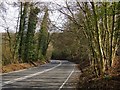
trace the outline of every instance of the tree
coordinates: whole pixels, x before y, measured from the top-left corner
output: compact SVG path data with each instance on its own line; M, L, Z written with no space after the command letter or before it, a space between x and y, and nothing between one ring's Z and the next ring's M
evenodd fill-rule
M72 7L72 10L70 6L66 1L66 5L65 9L68 10L69 14L61 10L63 9L58 10L62 13L66 16L67 16L69 20L70 20L75 24L78 29L83 30L84 34L88 40L88 44L90 52L89 57L91 61L91 66L93 66L97 76L103 75L106 70L111 67L112 63L113 62L115 57L115 53L118 47L118 36L117 39L115 33L117 33L118 35L119 29L115 30L115 29L117 26L116 22L115 24L117 17L116 19L116 15L117 7L118 3L112 2L113 3L107 2L101 2L97 3L93 2L80 2L76 0L76 6L79 11L74 12ZM79 15L83 18L78 17ZM81 42L80 44L82 44Z
M30 11L28 25L28 29L26 34L25 45L24 54L24 58L25 62L29 62L29 60L35 60L36 59L35 56L35 45L34 44L35 40L34 42L34 37L36 26L37 20L37 18L38 20L37 15L40 11L38 8L33 6L33 4L31 4L30 7Z
M15 52L16 55L18 53L19 60L22 60L23 58L24 50L23 52L24 48L24 39L25 33L25 29L27 29L26 25L27 27L27 19L26 21L28 12L29 2L22 3L21 1L21 5L20 8L21 6L20 15L21 16L20 19L19 29L16 39ZM23 9L24 7L24 11Z
M41 26L39 33L38 43L37 52L38 56L37 54L38 59L40 59L44 57L45 57L48 46L49 42L49 38L48 27L48 15L49 17L48 13L48 9L46 6L45 11L45 13L42 21Z

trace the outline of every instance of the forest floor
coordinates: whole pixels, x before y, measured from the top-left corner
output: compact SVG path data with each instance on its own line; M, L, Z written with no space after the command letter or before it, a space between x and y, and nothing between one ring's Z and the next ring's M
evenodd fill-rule
M81 64L81 66L79 66L81 70L82 68L83 72L80 76L79 78L79 82L77 86L77 90L85 89L89 90L87 89L91 89L106 90L120 90L120 57L117 57L116 61L119 61L115 63L113 68L109 69L106 75L103 77L96 78L95 74L93 73L93 69L87 64Z
M2 70L0 72L5 73L6 73L19 70L26 69L33 67L36 65L37 66L47 63L48 62L42 61L36 61L38 62L27 63L23 63L11 64L3 66L2 65Z

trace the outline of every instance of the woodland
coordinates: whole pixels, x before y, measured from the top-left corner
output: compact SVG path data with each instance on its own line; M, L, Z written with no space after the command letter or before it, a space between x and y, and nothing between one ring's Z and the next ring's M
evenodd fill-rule
M52 2L14 2L12 3L4 2L0 4L0 17L4 23L0 25L6 31L2 35L2 65L4 66L12 64L21 63L30 63L36 66L35 62L49 62L51 59L68 60L72 62L77 63L77 67L81 70L81 75L78 84L77 88L85 88L90 89L88 88L108 89L112 90L113 89L118 90L120 87L120 49L120 2L80 2L79 0L71 1L66 0L64 5L58 3ZM19 13L17 17L16 24L14 31L12 33L6 23L7 19L5 18L5 14L7 11L6 4L13 7L17 7ZM51 20L50 15L52 13L54 17L54 10L61 14L59 16L64 18L61 23L61 26L57 25L56 23Z

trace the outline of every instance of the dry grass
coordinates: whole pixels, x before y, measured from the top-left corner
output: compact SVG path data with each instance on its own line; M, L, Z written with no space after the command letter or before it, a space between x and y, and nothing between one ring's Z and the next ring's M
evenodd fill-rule
M2 71L0 72L5 73L7 73L8 72L20 70L30 68L35 66L30 63L19 63L17 64L11 64L4 66L2 66ZM47 63L48 62L42 61L36 61L38 62L34 62L37 66L40 65Z
M2 73L5 73L18 70L24 69L32 67L32 65L27 63L22 63L20 64L13 64L7 65L2 67Z
M93 89L97 90L95 89L102 90L120 90L120 57L116 57L114 64L113 62L113 67L108 70L108 74L107 74L103 77L98 77L100 78L95 77L95 74L93 73L93 69L89 66L83 69L83 73L80 75L79 79L78 88L77 86L78 90L85 89L85 90L88 89Z

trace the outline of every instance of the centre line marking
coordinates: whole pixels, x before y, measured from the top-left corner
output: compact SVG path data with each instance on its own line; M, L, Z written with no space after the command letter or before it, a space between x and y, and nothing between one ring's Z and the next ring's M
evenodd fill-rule
M49 69L47 69L43 71L37 73L31 74L30 75L18 78L8 81L4 82L4 85L3 86L7 84L9 84L13 83L17 81L20 81L25 79L30 78L37 75L47 72L54 69L58 67L62 64L60 60L59 62L61 63L59 64L58 65L53 67Z
M75 65L73 69L67 78L59 88L58 90L61 90L65 84L69 79L73 73L74 71Z

